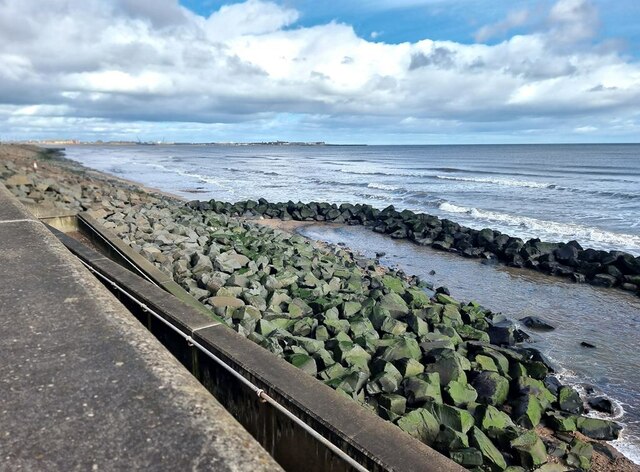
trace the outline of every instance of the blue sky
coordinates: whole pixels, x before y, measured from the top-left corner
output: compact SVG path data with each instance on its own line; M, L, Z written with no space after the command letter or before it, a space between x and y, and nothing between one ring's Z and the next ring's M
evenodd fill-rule
M420 0L396 1L344 0L340 1L292 0L277 2L283 5L293 6L302 13L297 25L310 26L336 21L352 25L357 33L363 37L375 36L377 40L394 43L413 42L426 38L467 43L473 43L475 31L483 25L500 22L510 10L527 9L535 13L528 25L510 30L510 34L526 33L530 28L544 21L544 14L553 4L553 0L493 0L489 1L467 0ZM616 37L624 40L627 52L637 57L640 52L640 28L637 23L640 16L640 0L598 0L592 2L600 10L601 28L595 40ZM217 0L180 0L184 6L199 14L208 16L225 4L242 3ZM492 38L491 44L506 38L506 34Z
M306 0L58 0L55 4L33 0L6 0L0 6L0 140L71 138L86 140L252 141L275 140L388 143L637 142L640 135L640 31L635 22L640 16L638 0L491 0L343 0L337 3Z

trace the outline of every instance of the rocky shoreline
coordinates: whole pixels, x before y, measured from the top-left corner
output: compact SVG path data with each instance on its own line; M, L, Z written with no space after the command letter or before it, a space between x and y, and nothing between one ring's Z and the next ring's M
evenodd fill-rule
M458 254L464 257L500 262L515 268L525 268L556 276L569 278L577 283L588 283L603 287L615 287L640 295L640 258L621 251L608 251L584 248L576 241L556 243L532 239L526 241L488 228L475 230L429 214L415 213L409 210L397 211L392 205L382 210L363 204L345 204L286 202L273 203L261 199L257 201L249 200L232 203L213 200L189 202L191 207L203 211L213 211L231 216L241 216L273 218L285 220L328 222L352 225L362 225L396 239L407 239L419 245Z
M585 416L588 409L607 410L606 401L581 397L574 388L562 384L553 376L554 368L539 352L520 343L528 337L510 320L472 302L462 304L448 295L446 289L431 289L416 278L380 267L375 260L365 259L340 246L318 246L302 237L254 223L245 217L259 215L274 218L368 224L382 233L394 228L395 237L417 237L416 223L451 229L452 247L460 251L462 235L483 249L477 256L501 258L516 244L493 232L493 247L487 242L490 238L441 219L439 225L418 215L390 210L378 213L362 206L333 207L316 204L280 207L261 201L237 206L215 202L185 203L97 173L86 173L80 165L51 156L0 147L0 178L23 203L89 212L215 312L234 330L274 353L472 470L639 470L604 442L618 437L621 427L613 421ZM623 253L609 261L598 254L598 269L616 267L626 278ZM549 249L555 261L567 246L577 261L584 261L583 251L571 243ZM548 247L523 242L521 248L538 248L537 262ZM30 168L33 159L38 159L38 173Z

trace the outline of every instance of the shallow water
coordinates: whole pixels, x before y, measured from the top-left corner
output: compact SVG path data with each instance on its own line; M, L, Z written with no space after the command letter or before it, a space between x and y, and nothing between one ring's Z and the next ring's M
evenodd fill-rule
M625 426L622 438L614 444L635 462L640 463L640 351L638 347L640 339L640 298L620 291L577 284L525 270L512 269L497 265L483 265L477 260L470 260L375 233L363 227L345 226L314 225L301 228L298 232L312 239L335 243L341 242L368 257L374 257L377 251L387 252L380 260L383 265L399 267L407 273L421 276L424 280L448 287L453 296L461 300L475 300L494 311L502 312L515 319L536 314L556 326L555 331L540 333L524 328L533 338L536 347L563 368L562 375L567 382L592 385L615 400L621 408L622 417L618 418ZM597 345L596 350L580 347L581 340ZM435 275L428 274L434 269Z

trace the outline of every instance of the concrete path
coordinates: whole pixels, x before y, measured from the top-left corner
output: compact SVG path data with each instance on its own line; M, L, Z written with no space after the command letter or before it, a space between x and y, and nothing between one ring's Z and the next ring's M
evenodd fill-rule
M0 470L84 470L166 470L265 471L280 470L279 466L215 399L202 387L64 247L40 222L32 217L0 183Z

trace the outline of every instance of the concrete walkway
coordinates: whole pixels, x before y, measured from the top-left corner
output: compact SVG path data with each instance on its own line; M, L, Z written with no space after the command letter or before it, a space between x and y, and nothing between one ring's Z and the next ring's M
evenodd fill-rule
M40 222L32 217L0 183L0 470L154 470L272 471L281 469L260 446L198 382L133 317L62 245Z

